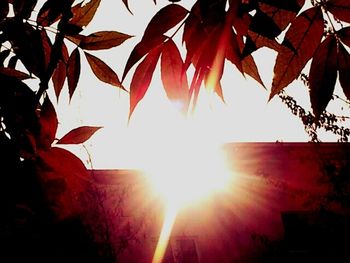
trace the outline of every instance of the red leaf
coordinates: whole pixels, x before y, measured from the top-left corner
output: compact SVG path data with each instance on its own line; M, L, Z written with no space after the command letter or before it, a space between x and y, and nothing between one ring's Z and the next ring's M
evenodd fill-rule
M91 50L95 50L108 49L117 46L121 44L126 40L130 38L131 36L129 35L114 31L99 31L101 32L96 32L87 36L83 38L82 39L79 45L82 49Z
M153 49L157 48L158 46L162 45L167 38L164 35L150 39L146 39L142 40L135 46L130 55L128 59L123 73L122 80L122 82L125 78L130 69L148 53Z
M309 84L311 105L316 118L317 120L327 106L332 97L335 86L336 79L337 75L337 45L335 37L333 35L329 35L319 46L319 47L315 53L311 66L309 76Z
M229 40L228 44L226 48L226 59L227 59L236 66L239 71L243 73L240 48L239 47L236 33L232 30L231 31L231 36Z
M277 94L299 76L303 68L313 55L319 44L323 34L324 28L324 24L322 14L320 7L314 7L305 11L296 18L292 23L286 34L284 41L287 41L295 48L296 52L293 52L291 49L287 48L282 49L282 51L278 53L274 69L274 76L270 95L270 99Z
M78 48L76 48L71 54L68 61L67 70L67 76L69 93L69 97L72 98L73 95L77 86L79 80L81 67L80 62L80 54Z
M96 57L88 53L84 52L88 62L90 66L96 77L100 80L104 82L120 88L124 89L120 82L120 81L116 73L106 64L103 61Z
M185 18L188 13L188 10L181 6L176 4L171 4L166 6L160 10L154 16L149 23L144 33L143 39L151 39L158 36L162 35L172 28Z
M156 66L161 52L161 48L159 47L152 50L148 53L144 59L137 67L132 78L130 86L130 101L129 120L138 103L141 101L148 89Z
M260 10L267 14L270 18L271 17L278 27L282 30L283 30L288 26L290 22L294 20L297 14L298 13L305 2L305 0L298 0L293 3L294 8L292 8L288 11L289 10L279 8L277 4L283 4L281 5L292 3L289 1L285 1L273 0L274 4L275 5L272 5L260 3L259 6ZM271 4L271 0L267 1L263 1L269 3Z
M69 23L80 27L84 27L88 25L93 18L100 4L101 0L90 0L88 3L82 6L82 2L73 7L72 10L73 16Z
M253 57L251 55L247 55L242 61L241 60L242 64L243 73L248 75L250 76L259 83L266 89L266 88L261 78L257 67ZM244 45L242 38L237 38L238 44L241 50L242 49L243 51Z
M344 93L349 100L350 100L350 55L343 45L341 43L339 46L338 60L339 78L339 80Z
M40 117L40 137L39 142L41 147L46 148L50 148L55 138L56 132L57 132L58 122L56 112L49 98L47 96L41 108Z
M65 63L61 60L58 61L56 68L53 73L52 78L54 88L57 99L58 99L64 84L66 76L67 76L67 68Z
M345 27L341 29L342 30L337 31L337 34L340 38L343 43L350 47L350 27Z
M173 40L169 39L165 44L163 48L161 59L161 76L162 82L168 98L173 102L181 105L181 109L185 111L188 104L188 89L187 76L184 70L184 65L179 51Z
M350 23L350 2L347 0L330 0L326 2L326 6L327 10L331 12L335 17L346 22Z
M103 127L97 127L85 126L81 126L83 127L79 127L72 130L62 137L57 143L58 144L79 144L83 143L89 139L95 132L102 128Z
M45 68L47 69L48 66L51 58L52 44L50 39L49 38L45 29L44 29L40 31L42 43L42 45L44 53Z
M23 80L31 78L31 76L25 73L12 68L2 67L0 67L0 74L3 75L14 77L20 80Z

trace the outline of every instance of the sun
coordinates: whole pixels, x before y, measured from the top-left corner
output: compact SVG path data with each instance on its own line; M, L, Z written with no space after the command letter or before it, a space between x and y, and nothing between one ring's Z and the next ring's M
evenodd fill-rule
M193 205L199 205L217 192L224 191L232 179L232 174L225 160L224 152L220 144L207 134L197 126L193 124L193 120L187 120L182 123L187 131L185 136L179 136L173 140L153 145L149 152L154 158L144 170L144 172L151 186L152 191L163 203L165 208L163 225L153 259L152 263L157 263L161 262L165 252L177 214L180 210Z

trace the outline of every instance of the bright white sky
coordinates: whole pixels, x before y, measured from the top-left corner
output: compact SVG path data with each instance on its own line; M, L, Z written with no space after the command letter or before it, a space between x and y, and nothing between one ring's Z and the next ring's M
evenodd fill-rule
M83 57L82 74L78 88L69 105L66 91L61 94L58 110L59 118L61 122L58 133L58 138L71 129L81 125L95 125L104 127L90 140L85 145L91 154L94 168L130 168L137 167L143 162L152 160L149 153L159 150L169 143L176 144L196 138L196 140L221 142L244 141L285 141L299 141L306 142L308 138L299 119L293 116L287 108L277 97L267 104L269 92L265 90L250 78L244 79L234 66L228 63L225 68L224 77L222 83L227 104L222 103L217 97L202 96L199 102L198 111L191 121L185 122L166 98L161 84L158 67L156 71L148 93L136 109L128 127L127 123L128 109L128 95L124 92L98 81L84 61ZM148 22L158 9L167 4L168 0L159 0L156 7L151 0L136 1L130 0L130 8L135 15L130 14L124 6L121 0L103 0L92 24L83 32L87 34L95 31L108 30L114 30L136 36L120 46L110 50L98 52L90 52L107 62L117 73L121 77L127 58L135 44L139 41ZM274 57L272 52L264 49L257 52L255 57L262 77L267 87L271 85ZM309 109L307 90L301 81L295 81L287 90L288 94L293 95L299 103ZM87 156L81 146L73 146L72 150L86 160ZM339 111L340 106L334 103L329 108L331 112L337 112L343 115L348 113ZM131 78L130 72L125 83L127 89ZM320 137L326 140L335 140L332 136ZM194 1L185 1L188 9ZM343 95L338 90L336 94Z

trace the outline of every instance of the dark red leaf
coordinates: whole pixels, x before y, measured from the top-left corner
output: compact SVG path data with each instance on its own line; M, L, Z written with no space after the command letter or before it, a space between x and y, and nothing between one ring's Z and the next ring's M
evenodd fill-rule
M349 47L350 47L350 27L345 27L343 28L337 32L337 34L340 38L341 41Z
M90 0L87 4L83 5L81 4L83 3L78 4L72 8L73 18L70 20L70 24L72 24L76 25L80 27L84 27L88 25L93 18L100 4L101 0Z
M116 87L124 89L120 82L120 81L116 73L104 62L98 58L88 53L84 52L88 62L92 70L97 78L102 81Z
M261 78L257 67L253 57L251 55L247 55L242 61L241 60L242 64L243 73L248 75L250 76L259 83L266 89L266 88ZM242 38L243 37L237 38L238 44L240 49L243 50L244 46L244 44Z
M143 39L151 39L155 37L160 37L158 36L162 35L172 28L185 18L188 13L188 11L183 7L179 5L175 4L171 4L166 6L157 12L151 20L145 30L144 34Z
M58 99L64 84L66 76L67 76L67 68L65 63L61 60L59 60L55 69L53 73L52 78L54 88L57 99Z
M241 52L239 47L236 33L232 30L231 31L231 35L230 39L226 48L226 59L227 59L236 66L239 71L243 73L242 63L241 58Z
M339 81L343 90L344 93L349 100L350 100L350 55L343 45L341 43L339 46L338 61L339 77Z
M24 0L26 1L20 0L12 0L13 9L16 16L24 19L28 19L30 16L37 2L37 0Z
M82 39L79 45L82 49L89 50L95 50L108 49L117 46L121 44L126 40L130 38L131 36L126 34L114 31L99 31L101 32L96 32L87 36L83 38Z
M347 0L330 0L326 2L326 6L327 10L331 12L335 17L346 22L350 23L350 2Z
M15 69L18 61L18 56L12 56L9 61L8 63L8 67L14 69Z
M63 1L51 0L47 0L42 6L38 13L37 18L37 23L42 26L49 26L55 22L61 17L62 13L61 2Z
M314 56L311 66L309 76L309 84L311 105L316 118L317 120L327 106L332 97L335 86L336 79L337 75L337 45L335 37L332 35L330 35L320 44Z
M128 0L122 0L125 6L130 13L133 14L130 9L129 7Z
M188 103L188 92L189 92L186 72L184 70L184 64L181 57L180 53L174 42L170 38L165 44L163 48L161 59L161 76L162 82L168 98L172 101L175 105L180 106L181 110L186 111Z
M305 0L299 1L301 0L290 0L286 1L276 0L258 0L261 2L275 7L279 9L282 9L290 11L296 13L298 13L303 5L304 5Z
M148 53L144 59L137 67L132 78L130 86L130 101L129 120L138 103L142 100L148 89L156 66L161 52L161 46L152 50Z
M291 1L286 1L272 0L278 4L272 5L260 3L259 6L260 10L263 12L272 19L279 28L279 29L283 30L294 20L301 8L304 4L306 0L298 0L296 1L299 8L295 8L295 10L294 11L290 10L282 9L277 6L279 3L276 2L280 2L283 6L283 4L287 4Z
M72 98L73 95L77 86L79 80L81 68L80 59L80 54L78 48L76 48L71 54L68 61L67 68L67 76L69 93L69 97Z
M79 46L81 42L86 36L77 34L78 35L67 35L65 36L68 40L72 42L78 46Z
M128 59L123 73L122 80L122 82L125 78L130 69L148 53L153 49L154 49L159 46L162 45L167 38L164 35L150 39L146 39L142 40L135 46L130 55Z
M292 23L286 34L285 39L295 48L296 52L293 51L289 48L284 48L278 53L274 69L274 76L270 95L270 99L277 94L299 76L303 68L313 55L319 44L323 34L324 28L324 24L322 14L320 7L314 7L305 11L296 18Z
M58 122L56 112L53 105L48 97L47 96L41 108L40 117L40 138L38 143L40 144L41 148L45 148L46 149L51 147L51 145L55 139L56 131L57 133Z
M23 80L31 78L31 76L26 73L19 71L13 68L5 67L0 67L0 74L2 75L11 76L9 77L14 77L20 80Z
M58 140L57 144L80 144L85 142L97 131L103 127L81 126L83 127L79 127L72 130L65 135L59 140Z
M250 24L249 29L257 33L270 39L273 39L278 36L281 32L281 30L271 18L263 12L258 9L252 20Z
M48 36L46 30L45 31L44 29L40 31L41 35L42 45L44 53L44 59L45 67L47 70L47 67L49 64L51 57L52 44L51 41Z

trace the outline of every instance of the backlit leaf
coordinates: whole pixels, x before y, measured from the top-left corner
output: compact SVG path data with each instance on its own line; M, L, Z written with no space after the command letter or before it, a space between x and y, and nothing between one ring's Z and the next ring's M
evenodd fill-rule
M31 76L26 73L20 71L13 68L5 67L0 67L0 74L12 77L14 77L20 80L23 80L31 78Z
M152 50L148 53L144 59L137 67L132 78L130 86L130 101L129 120L137 104L142 100L148 89L152 79L153 73L157 64L161 51L161 46Z
M117 87L124 89L121 84L119 79L116 73L104 62L98 58L88 53L84 52L88 62L93 72L98 79L104 82Z
M57 144L80 144L85 142L97 131L103 127L81 126L83 127L79 127L72 130L65 135L59 140L58 140Z
M99 31L101 32L96 32L89 35L81 39L80 44L79 44L82 49L89 50L95 50L108 49L117 46L121 44L126 40L130 38L131 36L126 34L114 31Z
M300 0L278 0L260 0L258 1L275 7L279 9L282 9L290 11L295 13L299 12L299 11L304 4L305 0L300 1Z
M55 22L60 18L62 14L61 1L53 0L47 0L42 6L38 13L37 18L37 23L42 26L49 26Z
M305 11L296 18L292 23L286 34L285 39L295 48L296 52L295 52L288 48L285 48L280 51L277 56L274 68L274 76L270 95L270 99L277 94L299 76L303 68L313 55L319 44L323 34L324 28L322 13L320 7L314 7Z
M243 73L242 63L241 58L241 52L238 44L237 37L236 33L232 30L231 31L231 36L228 44L226 48L226 59L227 59L236 66L238 70L242 73Z
M339 77L339 81L343 90L343 91L347 98L348 99L350 100L350 55L343 45L341 43L339 46L338 61Z
M78 48L77 48L75 49L74 49L69 58L67 66L67 75L69 94L70 99L73 95L77 86L79 80L81 68L80 61L80 54Z
M347 0L330 0L326 2L326 6L327 10L331 12L335 17L346 22L350 23L350 2Z
M72 8L73 18L70 20L70 24L72 24L76 25L80 27L84 27L88 25L93 18L100 4L101 0L90 0L87 4L83 5L81 4L83 3L78 4Z
M315 53L311 66L309 76L309 84L311 105L316 118L317 120L327 106L332 97L335 86L336 79L337 75L337 45L335 37L333 35L329 35L321 44Z
M179 5L175 4L171 4L166 6L157 12L151 20L145 30L144 34L143 39L150 39L162 35L172 28L185 18L188 13L188 11L183 7Z
M42 148L50 148L55 138L56 132L57 132L58 122L56 112L53 105L48 97L46 97L44 102L41 108L40 115L40 140L38 140L38 142Z
M180 105L182 110L186 110L188 103L188 86L186 73L184 70L184 64L181 57L180 53L174 42L170 38L164 45L161 57L161 76L162 82L168 98L175 104Z
M48 36L46 30L42 30L40 31L41 35L42 45L44 53L44 59L45 67L47 70L47 67L49 64L51 57L52 45L51 41Z
M250 24L249 29L259 34L267 37L271 39L273 39L278 36L281 32L281 30L271 18L261 11L258 10L254 16L251 23Z
M130 69L148 53L153 49L154 49L162 44L163 44L166 39L166 37L162 35L161 36L150 39L146 39L142 40L135 46L130 55L128 59L123 73L122 80L122 82L125 78Z

